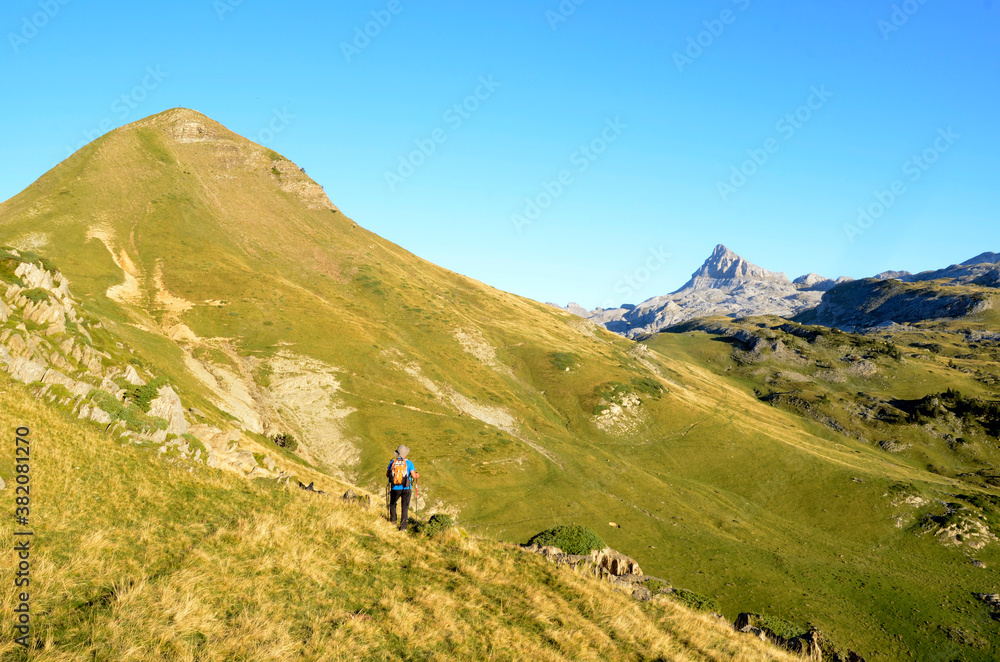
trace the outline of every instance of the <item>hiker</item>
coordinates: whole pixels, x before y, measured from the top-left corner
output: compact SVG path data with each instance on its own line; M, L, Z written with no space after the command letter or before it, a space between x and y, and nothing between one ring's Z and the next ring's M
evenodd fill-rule
M410 449L404 445L400 445L395 452L395 456L388 466L386 474L389 481L390 490L389 507L389 521L393 523L397 522L396 511L396 502L401 500L401 514L399 526L399 531L406 531L408 520L408 512L414 483L419 477L412 462L406 459Z

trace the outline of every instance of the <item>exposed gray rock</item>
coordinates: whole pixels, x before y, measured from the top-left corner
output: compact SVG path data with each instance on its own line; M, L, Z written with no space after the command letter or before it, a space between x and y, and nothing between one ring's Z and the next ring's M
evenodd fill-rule
M248 474L255 472L259 467L259 466L251 451L238 451L230 461L235 467Z
M996 593L989 594L987 593L977 593L973 595L981 601L990 606L997 609L1000 609L1000 594Z
M574 302L570 302L564 309L571 313L580 317L586 318L590 317L591 313L587 309L580 305Z
M849 331L870 328L888 323L907 323L940 318L958 318L988 310L994 305L991 299L975 292L943 291L936 286L905 283L894 279L887 280L865 279L841 285L824 294L814 314L816 323Z
M124 379L131 384L138 386L142 386L146 383L138 374L133 366L129 365L126 369L124 375Z
M8 365L8 371L11 377L16 380L25 383L31 383L41 381L47 370L45 366L30 360L19 357L13 359Z
M55 288L51 274L46 270L33 264L26 262L21 262L15 270L15 275L21 279L29 289L39 288L51 291Z
M54 369L49 369L44 375L41 381L48 384L58 384L64 386L72 394L76 397L86 397L92 389L91 385L81 382L75 380Z
M1 476L0 479L0 491L2 491L6 488L6 484L2 478Z
M874 276L875 279L882 280L887 280L891 279L902 280L913 275L907 271L885 271Z
M962 263L961 266L969 266L983 264L993 264L1000 263L1000 253L990 252L985 252Z
M112 420L111 415L97 407L91 408L90 416L91 420L104 425L110 424Z
M183 405L178 395L170 386L163 386L157 392L157 397L150 404L149 415L167 420L168 426L164 434L174 434L179 436L189 431L189 426L185 418Z
M631 595L635 599L641 601L649 601L652 599L652 595L649 589L645 587L639 587L634 590Z

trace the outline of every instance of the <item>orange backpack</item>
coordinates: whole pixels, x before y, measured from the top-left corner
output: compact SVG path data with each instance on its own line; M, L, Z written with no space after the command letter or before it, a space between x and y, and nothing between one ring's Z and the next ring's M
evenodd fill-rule
M390 468L391 484L394 486L409 486L409 479L408 462L404 459L397 458L393 460Z

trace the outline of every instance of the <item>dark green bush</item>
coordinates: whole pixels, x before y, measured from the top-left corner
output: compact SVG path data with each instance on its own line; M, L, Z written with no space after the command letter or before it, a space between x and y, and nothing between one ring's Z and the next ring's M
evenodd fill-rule
M528 542L529 545L534 544L557 547L567 554L582 555L588 554L592 551L606 548L606 544L597 534L587 527L576 525L562 525L541 532L532 537Z
M654 396L659 396L663 390L662 385L654 379L642 377L643 378L633 378L631 381L636 391Z
M427 522L419 527L419 532L429 536L444 532L454 526L454 520L450 515L439 513L435 513L429 518Z
M163 377L158 377L144 386L139 386L130 385L126 388L125 399L143 412L148 414L152 400L156 398L159 389L166 384L167 380Z
M720 611L720 607L713 599L685 589L677 589L668 595L670 598L688 607L697 611L714 612L716 613Z
M790 640L808 633L806 629L792 623L776 617L764 615L756 615L752 620L751 624L782 639Z
M49 295L47 291L41 288L34 288L32 289L26 290L21 293L30 301L37 304L42 301L46 301L49 299Z
M294 451L297 449L298 443L294 436L288 433L280 433L272 436L272 441L278 446L286 449L290 451Z
M576 365L577 359L576 355L571 353L558 352L551 355L551 359L552 363L557 369L565 371L570 369Z

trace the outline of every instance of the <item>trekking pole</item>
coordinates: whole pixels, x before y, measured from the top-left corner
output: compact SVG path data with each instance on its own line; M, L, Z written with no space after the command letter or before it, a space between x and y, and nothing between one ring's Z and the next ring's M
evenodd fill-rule
M416 478L413 485L414 489L414 515L416 518L417 512L417 507L419 495L417 483Z

